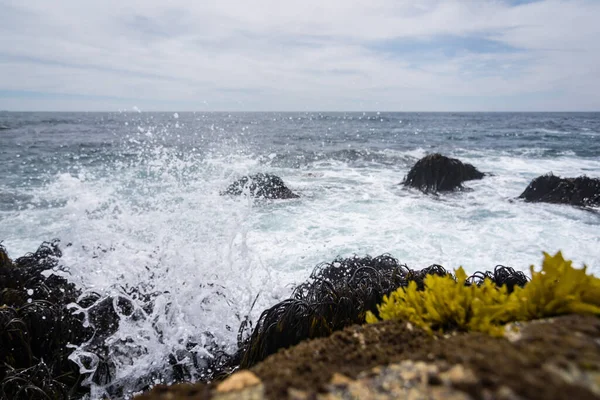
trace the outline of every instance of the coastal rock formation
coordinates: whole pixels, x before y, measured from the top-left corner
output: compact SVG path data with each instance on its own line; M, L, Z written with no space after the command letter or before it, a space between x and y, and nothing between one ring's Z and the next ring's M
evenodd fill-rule
M451 158L435 153L426 156L419 160L411 169L402 183L406 186L416 188L426 193L432 193L457 190L463 189L462 183L469 180L482 179L485 174L476 169L473 165L464 163L457 159Z
M368 399L420 398L427 399L531 399L600 398L600 278L576 268L558 252L553 256L545 253L541 271L530 268L531 280L506 267L499 267L493 272L477 273L469 278L461 267L452 275L436 267L423 277L424 286L420 288L414 272L382 256L378 260L385 268L365 267L362 258L347 259L344 267L338 262L316 270L301 293L319 292L332 283L319 285L318 279L328 277L333 283L366 270L395 269L390 276L408 284L384 297L376 312L383 321L367 310L366 325L352 325L324 337L303 341L293 347L280 349L249 369L242 369L220 383L168 387L159 385L139 400L200 398L227 399L315 399L326 400L355 398ZM290 336L294 336L297 317L308 312L313 314L309 325L321 328L320 311L309 311L314 305L307 304L282 312L283 319L269 321L269 330L286 325ZM335 319L344 313L344 308L329 301ZM514 285L512 290L495 279Z
M575 178L561 178L550 173L538 177L533 180L519 197L527 202L542 202L558 204L566 204L585 207L596 207L600 206L600 179L583 176Z
M354 398L373 399L419 398L424 399L545 399L558 400L568 398L600 399L600 319L593 316L569 315L552 319L540 320L507 327L505 337L498 338L475 332L431 336L405 322L396 321L349 327L328 337L303 342L292 348L281 351L250 369L236 373L221 383L190 385L158 386L135 399L140 400L185 399L309 399L328 400Z
M232 183L226 190L221 193L223 195L233 195L237 196L242 195L248 195L255 198L276 199L287 199L298 198L299 196L292 192L284 183L282 179L275 175L264 173L258 173L253 175L245 176Z
M385 254L377 257L361 257L339 258L330 263L323 263L317 266L308 280L295 288L290 299L285 300L264 311L259 318L251 335L239 344L239 353L234 359L240 359L241 368L248 368L281 349L290 347L304 340L327 336L350 325L365 322L366 315L370 313L378 313L378 306L384 297L399 288L406 288L412 283L420 290L424 290L424 283L427 278L433 276L454 276L441 266L435 264L420 270L413 270L389 255ZM506 285L509 293L516 287L523 287L528 281L527 277L521 272L505 266L497 266L494 271L478 272L471 276L465 284L479 286L487 279L498 287ZM246 325L242 325L238 336L244 337Z
M59 268L57 259L61 254L57 242L43 243L36 252L11 261L0 244L0 398L13 399L71 398L83 395L86 391L81 385L81 378L78 366L67 358L72 351L67 345L76 345L89 340L94 331L83 326L82 316L73 314L67 306L76 301L81 293L74 285L63 278L54 274L46 275L44 271L51 271Z

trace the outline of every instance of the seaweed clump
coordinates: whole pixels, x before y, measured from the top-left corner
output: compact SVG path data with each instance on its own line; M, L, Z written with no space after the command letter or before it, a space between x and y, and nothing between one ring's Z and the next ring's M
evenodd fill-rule
M299 196L291 191L285 184L281 178L275 175L266 173L258 173L256 174L242 177L228 186L226 190L221 193L221 195L236 195L234 196L247 195L255 198L274 199L287 199L298 198Z
M364 323L367 311L377 312L376 307L383 297L397 288L406 284L411 271L388 254L373 258L365 257L338 258L331 263L319 264L312 273L308 281L297 286L294 290L291 298L283 301L264 311L259 318L254 330L248 339L239 341L241 368L248 368L280 349L292 346L303 340L327 336L335 331L356 323ZM243 323L240 332L247 328Z
M583 176L575 178L561 178L550 173L545 175L540 176L531 181L525 190L519 197L527 202L542 202L558 204L566 204L583 207L596 207L600 206L600 179Z
M569 314L585 314L600 315L600 279L586 273L586 267L579 269L572 268L572 261L565 260L559 251L554 257L545 253L541 271L536 272L531 265L531 281L522 287L518 284L511 293L507 284L498 287L490 278L484 275L483 281L476 285L470 285L463 268L456 270L456 277L448 276L426 276L424 290L419 290L416 284L411 282L406 288L400 288L384 298L382 304L377 307L379 316L370 312L366 318L369 324L381 320L405 320L429 332L436 330L458 330L483 332L498 336L502 335L504 331L503 325L510 322L523 321Z
M410 170L402 183L406 186L413 187L418 189L425 193L433 193L458 190L464 189L463 182L471 180L482 179L485 175L472 165L467 163L464 163L457 159L451 158L435 153L426 156L420 159Z
M497 265L493 271L477 272L467 279L466 284L475 284L480 285L484 283L486 279L491 281L498 287L506 285L509 294L517 287L523 287L528 283L529 279L523 272L514 270L515 269L501 265Z
M61 254L57 241L43 243L36 252L17 259L13 262L8 256L4 248L0 244L0 398L13 399L62 399L76 397L87 392L81 387L82 379L78 366L67 358L71 351L69 344L79 344L89 339L93 333L82 325L82 317L73 315L66 307L71 303L75 302L80 294L78 289L62 277L52 274L47 276L42 273L59 269L58 260Z
M375 257L362 257L338 258L332 262L319 264L313 271L309 279L295 288L290 299L285 300L264 311L260 316L254 329L249 337L243 337L251 327L248 321L243 322L240 327L238 338L239 351L229 361L229 369L234 369L237 363L243 368L248 368L281 349L293 346L304 340L328 336L334 332L351 325L365 323L367 315L379 316L379 305L383 299L399 288L413 287L417 290L424 290L429 279L433 277L442 278L455 282L456 278L443 267L435 264L420 270L412 270L388 254ZM492 272L479 272L464 281L467 286L478 287L489 281L488 286L499 287L505 285L508 293L512 292L514 288L525 285L527 278L523 273L504 266L499 266Z

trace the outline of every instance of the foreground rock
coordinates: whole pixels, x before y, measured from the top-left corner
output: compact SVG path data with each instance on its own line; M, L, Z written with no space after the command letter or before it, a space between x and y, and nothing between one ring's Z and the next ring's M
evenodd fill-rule
M171 387L160 386L137 398L141 400L158 399L316 399L325 400L359 398L364 399L558 399L600 399L600 318L574 315L510 326L505 338L495 338L481 333L459 333L442 336L430 336L404 322L390 322L350 327L329 337L303 342L292 348L281 351L252 368L232 375L225 381L208 385L175 385Z
M527 202L541 202L559 204L566 204L585 207L596 207L600 206L600 179L583 176L575 178L561 178L552 174L548 174L537 177L533 180L519 197L523 199Z
M54 274L45 274L46 271L53 271L59 268L57 259L62 255L57 242L45 243L35 252L11 261L4 248L0 245L0 398L17 400L22 399L74 398L83 395L87 390L81 386L82 377L76 364L69 359L71 351L68 345L77 345L89 340L94 331L84 326L81 315L73 315L68 306L78 300L81 293L74 285L63 278Z
M284 183L282 179L275 175L263 173L258 173L253 175L245 176L234 182L223 192L220 194L225 195L233 195L237 196L245 194L255 198L276 199L287 199L298 198L299 196L292 192Z
M469 180L482 179L485 175L477 169L472 165L464 163L457 159L451 158L435 153L426 156L419 160L410 170L403 183L406 186L416 188L426 193L432 193L458 190L463 189L462 183Z

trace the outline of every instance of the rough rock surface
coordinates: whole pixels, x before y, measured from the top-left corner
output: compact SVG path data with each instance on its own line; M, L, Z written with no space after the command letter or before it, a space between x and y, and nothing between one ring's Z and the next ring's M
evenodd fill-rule
M506 338L496 338L478 333L460 333L430 336L406 323L386 322L371 325L353 326L325 338L303 342L292 348L280 351L249 370L239 371L222 382L209 385L189 385L159 386L138 398L139 400L174 399L308 399L328 400L341 399L508 399L600 399L600 318L575 315L508 326Z
M462 183L469 180L482 179L485 174L476 169L473 165L464 163L457 159L451 158L435 153L426 156L419 160L411 169L405 178L403 185L416 188L426 193L432 193L457 190L463 189Z
M298 198L299 196L292 192L285 184L282 179L275 175L263 173L258 173L253 175L245 176L230 184L225 191L220 194L225 195L233 195L237 196L245 194L255 198L276 199L287 199Z
M533 180L519 197L523 199L527 202L542 202L560 204L566 204L584 207L600 207L600 179L583 176L575 178L562 178L550 174L537 177Z

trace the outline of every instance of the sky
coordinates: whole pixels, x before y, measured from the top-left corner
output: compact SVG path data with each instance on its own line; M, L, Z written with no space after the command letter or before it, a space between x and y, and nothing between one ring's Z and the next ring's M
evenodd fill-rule
M137 109L152 111L600 111L600 0L168 0L0 0L0 111L111 111Z

